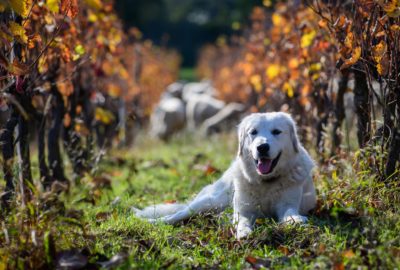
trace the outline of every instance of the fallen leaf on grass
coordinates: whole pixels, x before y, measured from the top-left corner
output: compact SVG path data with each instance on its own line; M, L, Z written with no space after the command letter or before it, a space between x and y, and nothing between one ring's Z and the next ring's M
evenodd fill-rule
M101 222L106 220L109 219L112 214L111 212L100 212L96 214L96 220L97 222Z
M257 258L251 256L247 256L245 259L245 261L249 263L253 269L259 269L266 268L270 267L271 263L271 261L267 259L263 259Z
M355 252L354 254L353 250L350 249L343 252L343 257L347 258L351 258L355 256Z
M345 268L343 262L337 262L339 263L335 263L333 267L334 270L344 270Z
M95 188L111 188L111 184L112 180L107 176L103 175L102 176L94 177L92 180L92 184L93 184Z
M220 170L216 168L209 163L204 165L199 164L194 166L194 170L195 169L203 172L205 176L209 176L215 173L220 172Z
M176 203L176 200L167 200L163 202L166 204L172 204Z
M278 250L282 253L287 256L288 254L289 256L289 252L290 253L288 248L285 246L280 245L278 248Z

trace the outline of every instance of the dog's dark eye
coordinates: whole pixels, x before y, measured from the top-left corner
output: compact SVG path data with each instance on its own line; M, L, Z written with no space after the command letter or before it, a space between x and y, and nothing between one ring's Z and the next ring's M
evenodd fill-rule
M282 131L277 129L274 129L274 131L273 129L271 133L274 135L278 135L282 133Z
M258 131L255 129L252 130L248 133L251 135L257 135Z

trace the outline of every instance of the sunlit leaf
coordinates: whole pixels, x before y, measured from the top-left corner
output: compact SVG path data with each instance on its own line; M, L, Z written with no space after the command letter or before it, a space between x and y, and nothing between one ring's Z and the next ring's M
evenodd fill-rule
M61 49L61 55L63 59L66 63L70 62L71 58L72 58L70 49L66 46L63 46Z
M64 127L69 127L71 124L71 117L69 113L68 113L64 115L63 122Z
M309 70L313 72L317 72L321 70L322 68L322 64L318 62L319 63L314 63L310 65L310 69Z
M11 21L9 24L9 28L12 34L20 43L24 43L25 45L28 41L28 38L26 34L25 30L22 25L19 24L15 22Z
M385 12L390 13L396 12L395 11L397 7L397 0L390 0L390 1L385 3L385 1L383 0L379 0L378 3L382 8Z
M290 69L294 69L298 68L299 64L299 62L296 56L295 58L291 58L289 61L288 66Z
M340 70L342 70L349 67L353 65L358 61L361 56L361 47L359 46L355 48L354 49L350 58L345 60L341 67L340 66Z
M394 24L390 26L390 29L393 31L400 31L400 25Z
M42 40L40 35L36 34L35 34L31 36L30 35L28 42L28 48L31 49L35 48L36 44L34 43L38 43L40 44Z
M115 98L120 96L122 91L120 87L118 85L114 84L109 84L107 88L107 92L110 96Z
M109 124L115 120L113 113L105 109L98 107L95 110L95 119L100 122L101 122L106 125Z
M79 10L78 5L78 0L61 0L61 13L64 14L69 17L73 18L77 15Z
M327 24L327 20L323 19L320 19L318 23L319 27L323 28L327 28L328 22Z
M304 34L301 38L300 44L301 48L305 48L309 47L312 43L316 35L316 31L314 30L313 30L308 33Z
M250 76L250 82L254 88L258 93L261 92L262 89L261 76L257 74Z
M26 65L20 62L16 59L15 58L13 62L10 66L9 64L8 71L12 74L18 76L22 76L28 74L29 72L29 66Z
M349 31L346 36L344 43L344 45L348 48L352 48L353 46L354 39L354 35L353 32Z
M74 49L77 54L81 55L85 54L85 48L80 44L76 46L75 49Z
M97 10L101 9L102 5L101 1L99 0L85 0L85 3L92 8Z
M272 64L267 67L266 74L268 79L271 80L275 79L280 73L280 69L281 69L280 65L276 64Z
M47 0L46 2L47 6L51 12L56 13L58 13L60 9L60 0Z
M30 8L31 8L32 4L32 0L10 0L8 1L12 9L18 14L23 17L24 17L28 16Z
M388 12L387 15L392 18L396 18L400 17L400 7L398 7L392 12Z
M272 16L272 21L275 27L276 26L283 26L285 22L285 19L280 15L276 13L275 12Z
M386 52L387 50L387 45L385 41L383 40L381 40L377 45L372 47L372 50L374 59L378 64Z
M289 82L285 82L283 86L283 89L286 93L289 98L292 98L294 95L294 90L292 86Z

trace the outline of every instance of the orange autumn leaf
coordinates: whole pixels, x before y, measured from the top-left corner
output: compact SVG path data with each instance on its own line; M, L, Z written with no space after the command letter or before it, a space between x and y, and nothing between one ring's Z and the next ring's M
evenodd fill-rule
M13 63L8 66L8 71L13 75L20 76L25 75L29 73L29 66L20 62L16 59L14 59Z
M64 14L69 17L74 18L78 13L79 8L78 7L78 0L61 0L61 5L60 9L62 14Z
M71 124L71 118L70 113L69 115L68 113L64 115L63 123L64 127L69 127Z
M360 59L361 55L361 47L359 46L355 48L354 49L350 58L345 60L343 64L341 65L340 70L342 70L348 68L353 65Z

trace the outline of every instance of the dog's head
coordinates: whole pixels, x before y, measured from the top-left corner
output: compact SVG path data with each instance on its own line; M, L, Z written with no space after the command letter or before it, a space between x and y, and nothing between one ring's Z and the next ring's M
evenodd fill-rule
M299 151L299 143L297 135L295 123L289 114L281 112L273 112L271 113L258 113L252 114L243 119L239 127L238 133L239 137L239 142L238 157L244 162L244 169L248 172L250 179L255 178L263 180L273 179L279 176L290 167L290 163Z

